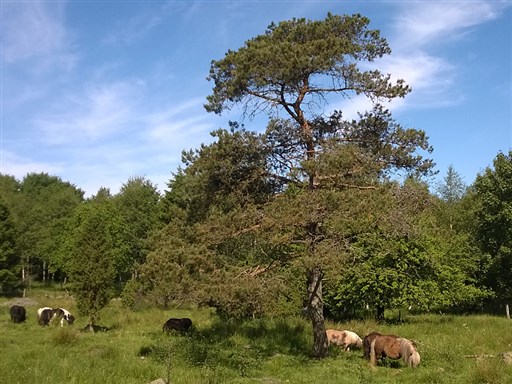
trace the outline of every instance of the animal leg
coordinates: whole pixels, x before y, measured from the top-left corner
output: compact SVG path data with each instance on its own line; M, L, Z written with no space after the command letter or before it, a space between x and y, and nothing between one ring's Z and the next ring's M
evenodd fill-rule
M370 365L372 366L376 366L377 364L377 359L375 349L375 339L371 342L370 351Z

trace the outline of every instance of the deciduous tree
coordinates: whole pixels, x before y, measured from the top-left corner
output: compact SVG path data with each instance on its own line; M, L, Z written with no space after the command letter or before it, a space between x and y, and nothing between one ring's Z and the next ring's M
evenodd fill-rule
M98 319L100 310L107 305L114 292L116 271L115 264L120 252L119 241L120 230L118 226L119 222L112 200L101 195L90 200L79 208L74 217L75 224L69 238L69 247L70 255L66 267L73 285L73 290L78 308L80 313L88 316L90 329L93 330Z
M16 237L14 225L7 205L0 198L0 294L4 294L13 290L17 283L21 282L20 259L16 251Z
M148 246L147 241L152 232L158 228L159 222L158 214L160 195L156 187L150 181L143 177L133 177L123 184L119 192L113 199L116 207L119 214L119 218L123 223L121 227L122 233L124 254L117 260L116 271L118 276L122 281L126 281L133 273L136 266L144 261L146 256Z
M481 249L490 256L490 266L486 281L487 285L496 292L498 300L512 301L512 169L512 150L507 153L499 153L493 161L493 168L488 167L482 174L478 175L474 185L477 199L481 207L476 211L477 223L476 235Z
M26 276L33 274L42 280L47 282L49 273L54 273L62 269L65 256L62 251L62 246L65 241L66 231L75 210L83 201L84 192L70 183L64 181L56 176L52 176L46 173L30 173L25 176L20 185L20 196L16 210L19 250L24 264L28 272Z

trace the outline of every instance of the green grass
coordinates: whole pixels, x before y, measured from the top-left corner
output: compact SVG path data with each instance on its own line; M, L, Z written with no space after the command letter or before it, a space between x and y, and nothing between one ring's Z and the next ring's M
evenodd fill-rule
M117 299L102 311L100 324L109 330L93 334L80 331L88 322L79 316L71 327L42 327L37 324L36 311L41 306L61 306L75 313L76 309L72 298L64 292L39 288L28 292L29 302L26 306L28 318L25 324L11 324L9 317L9 304L14 299L0 298L0 383L81 383L148 383L158 378L170 379L173 384L218 383L337 383L379 383L492 384L512 382L512 368L499 357L500 353L512 351L511 320L492 316L408 315L404 322L379 324L371 320L342 323L326 323L327 327L352 330L363 336L371 331L396 334L417 341L422 360L419 369L404 368L401 362L390 362L384 366L370 367L361 357L361 351L344 352L332 347L328 359L311 359L312 335L310 323L302 318L262 319L242 322L219 320L211 310L199 309L150 310L135 312L125 309ZM163 334L161 327L168 317L191 317L194 322L194 329L189 336Z

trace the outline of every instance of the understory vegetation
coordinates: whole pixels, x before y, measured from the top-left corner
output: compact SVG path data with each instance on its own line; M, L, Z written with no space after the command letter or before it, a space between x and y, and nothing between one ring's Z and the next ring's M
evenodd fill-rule
M118 300L111 301L102 311L101 325L105 331L93 333L80 331L89 323L87 318L78 317L73 325L64 327L56 326L43 327L37 324L36 311L39 306L64 306L73 312L77 310L73 299L65 291L36 288L24 300L28 316L26 322L21 324L12 323L9 318L9 307L13 300L0 299L0 349L0 369L4 383L81 383L148 383L159 378L174 384L235 383L399 383L494 384L512 382L512 366L501 354L512 351L511 321L505 318L486 315L463 316L439 314L412 315L402 312L402 321L397 321L397 313L386 312L387 322L379 323L372 319L337 322L327 321L327 328L350 329L362 336L372 331L399 335L416 341L421 357L421 363L418 369L406 368L401 361L389 361L378 367L370 367L362 357L362 351L355 349L346 353L331 345L326 359L311 358L312 335L310 321L299 316L293 316L244 320L224 320L209 309L180 308L164 310L152 309L133 311L127 308ZM161 327L168 317L189 317L194 321L193 329L188 335L164 334Z

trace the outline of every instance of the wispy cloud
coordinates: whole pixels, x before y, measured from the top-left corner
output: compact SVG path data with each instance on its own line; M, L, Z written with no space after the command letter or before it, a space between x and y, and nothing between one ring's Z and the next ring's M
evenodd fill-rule
M494 19L500 15L504 8L512 4L508 1L478 1L438 1L426 2L422 1L398 3L398 10L393 27L394 32L389 40L393 51L392 56L381 61L383 72L393 74L394 78L402 78L412 87L413 93L404 100L399 100L391 104L391 108L399 108L404 106L427 107L435 107L451 105L458 103L465 99L457 84L457 78L461 69L447 59L439 57L433 49L453 43L455 39L465 38L472 28Z
M114 29L103 39L103 43L107 45L127 45L135 41L137 41L148 34L151 30L158 26L162 21L162 16L160 12L157 12L139 15L131 19L123 25L119 25Z
M94 193L101 186L111 186L114 194L124 180L136 175L149 177L162 191L170 178L171 173L180 162L181 150L191 148L197 148L204 140L208 140L208 134L214 127L211 116L205 112L202 106L204 99L200 97L165 105L155 104L152 95L146 95L146 84L139 80L110 83L91 83L78 93L65 95L57 98L53 107L35 120L36 129L42 133L43 142L56 150L52 170L58 170L70 180L77 183L90 193ZM24 169L33 169L37 160L26 160ZM113 180L121 181L116 185L112 184ZM50 169L48 165L39 169ZM8 168L12 169L12 161Z
M144 92L144 82L139 80L121 82L100 84L90 84L79 94L69 94L57 99L51 109L35 119L35 125L43 135L44 139L47 143L54 144L72 143L77 141L102 139L120 131L125 127L126 123L134 120L138 95Z
M456 39L464 38L472 28L498 17L504 8L511 5L511 1L439 1L393 2L398 8L392 27L392 33L388 40L393 51L392 55L372 64L371 68L377 68L382 72L391 74L393 81L403 78L413 91L403 99L395 99L388 103L384 102L389 108L396 111L405 108L432 108L450 106L461 102L466 98L456 83L460 68L446 58L439 57L432 49L451 43ZM365 96L356 96L352 98L340 101L344 116L349 119L356 118L358 113L371 108L371 103Z
M141 40L151 33L163 23L168 21L168 17L178 13L181 20L184 18L188 20L195 11L198 5L196 3L170 1L156 7L154 3L146 10L127 20L124 19L114 24L112 30L105 37L101 43L114 46L123 45L128 45Z
M20 180L28 173L35 172L44 172L52 174L59 173L63 168L57 164L49 162L39 162L32 159L21 156L3 149L0 152L0 173L4 173L6 169L8 174L13 176Z
M33 70L43 71L56 66L62 69L70 70L76 64L77 56L71 46L69 34L65 26L64 20L66 1L49 2L34 0L36 1L5 2L2 6L2 61L8 64L20 63L35 59L39 62L35 66L33 60L30 64Z
M204 98L194 98L159 112L148 115L146 119L148 128L147 139L157 142L176 142L181 143L188 141L187 138L194 138L198 134L207 134L213 127L210 116L204 111L202 106L204 102Z
M508 2L496 1L420 1L403 3L402 10L396 19L397 42L400 48L421 48L432 43L441 44L459 37L466 33L468 28L496 18Z

